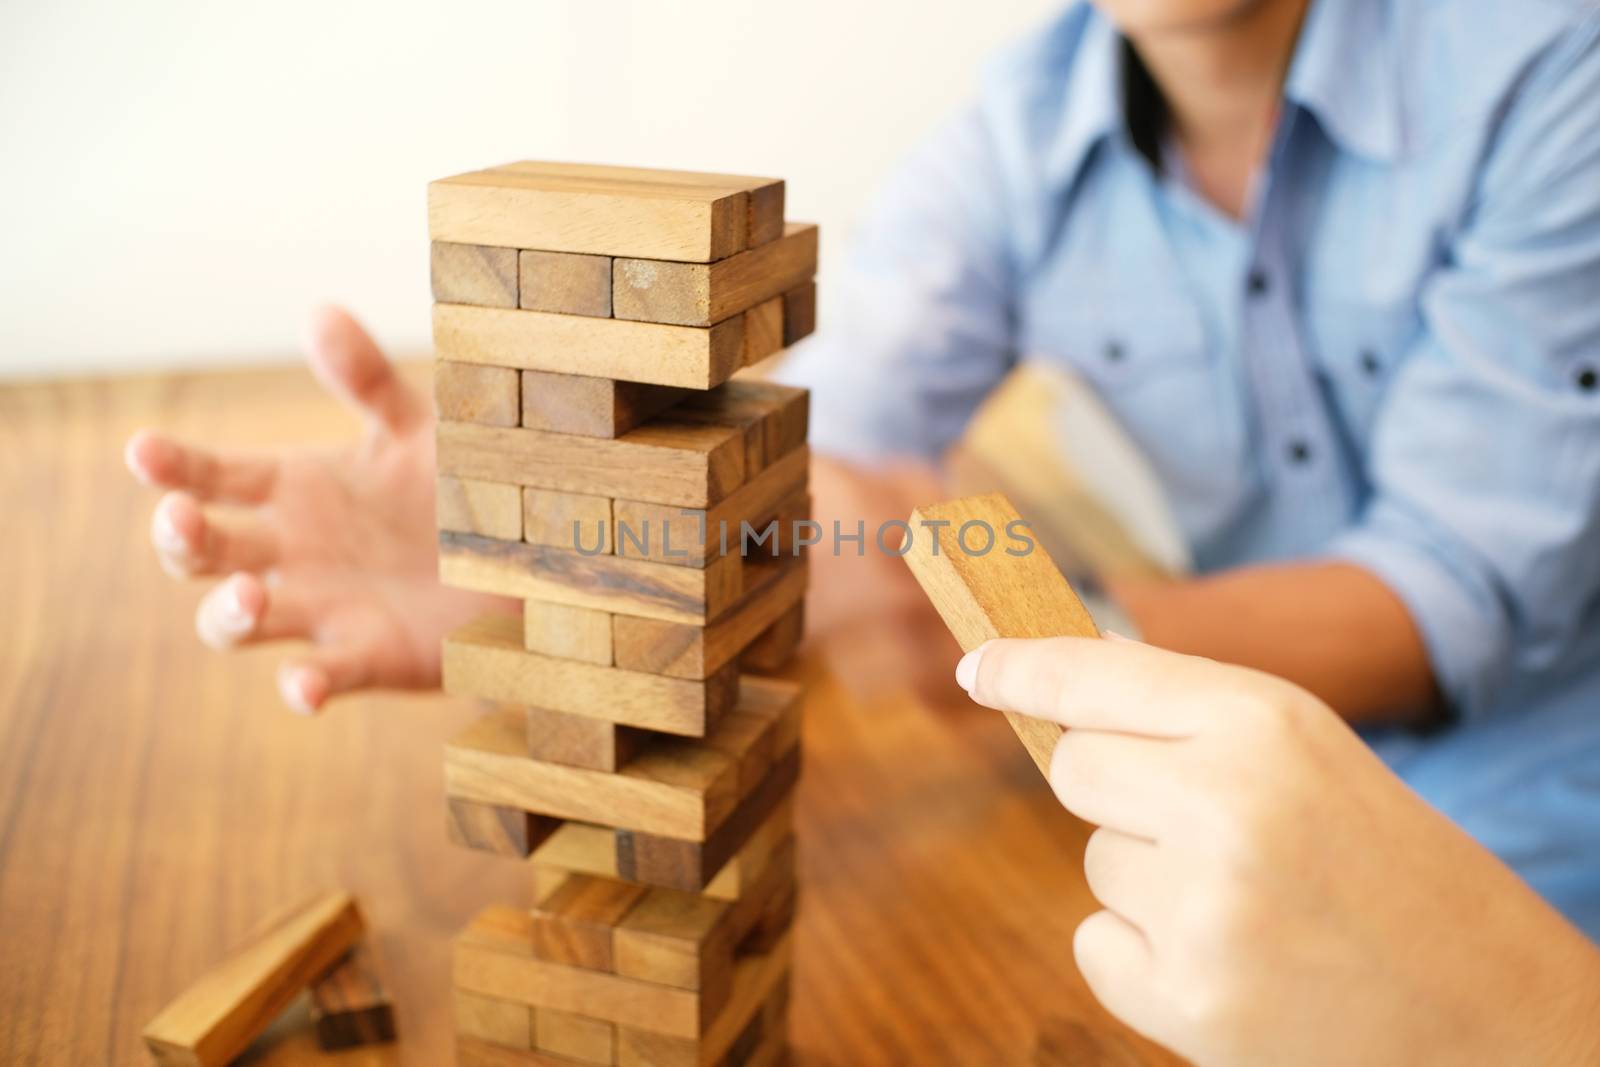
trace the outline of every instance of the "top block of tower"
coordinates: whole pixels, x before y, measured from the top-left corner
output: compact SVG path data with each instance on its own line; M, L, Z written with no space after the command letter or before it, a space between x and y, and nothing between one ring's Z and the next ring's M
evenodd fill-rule
M777 238L783 234L784 183L777 179L598 165L534 162L518 162L435 181L429 184L429 235L434 241L701 263L718 260Z

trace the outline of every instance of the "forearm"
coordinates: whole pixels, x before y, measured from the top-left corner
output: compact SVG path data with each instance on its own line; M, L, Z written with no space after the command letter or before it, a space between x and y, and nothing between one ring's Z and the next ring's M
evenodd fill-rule
M1162 647L1267 671L1308 688L1353 723L1420 721L1437 712L1438 698L1434 677L1421 636L1407 608L1383 582L1360 567L1340 562L1307 562L1239 568L1210 577L1186 580L1107 579L1107 589L1138 626L1143 640Z

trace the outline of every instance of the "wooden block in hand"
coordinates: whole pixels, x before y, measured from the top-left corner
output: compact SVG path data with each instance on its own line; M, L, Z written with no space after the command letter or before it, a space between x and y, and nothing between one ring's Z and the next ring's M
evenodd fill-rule
M428 189L429 231L434 240L590 254L707 262L731 255L782 232L783 182L764 178L622 167L525 161L433 181Z
M602 438L615 438L651 419L690 393L675 387L576 375L524 370L522 374L522 426L532 429Z
M519 428L492 427L466 422L441 422L437 429L439 471L444 474L589 495L625 498L691 508L713 507L745 482L745 442L738 429L676 422L670 414L612 440Z
M529 706L525 711L528 756L534 760L614 773L629 762L650 735L643 731L602 720Z
M612 261L609 257L553 252L523 250L518 253L519 301L515 306L530 310L608 318L612 310ZM470 304L476 301L458 301Z
M283 911L171 1002L145 1027L142 1038L158 1063L191 1067L219 1067L234 1060L289 1003L349 951L362 934L363 924L354 900L346 892L325 892Z
M436 405L441 419L503 427L517 427L521 419L518 372L509 368L443 361L434 364L434 388Z
M705 678L724 668L763 633L782 618L804 595L809 574L804 559L773 561L744 561L744 578L750 589L734 606L712 622L701 626L619 614L612 617L612 655L618 668L688 679Z
M384 986L375 954L370 945L361 942L336 967L313 985L311 1014L320 1047L326 1050L336 1050L391 1041L396 1037L393 1002Z
M432 293L434 300L440 302L506 308L518 307L518 262L516 249L433 241L430 252Z
M744 589L744 560L738 555L720 556L701 568L605 555L586 555L569 550L442 531L439 535L440 579L446 585L487 593L567 604L571 606L700 625L717 618L739 601Z
M804 604L801 600L795 604L746 648L740 657L741 666L748 669L771 672L784 669L792 660L802 641L804 633Z
M515 542L523 539L522 517L523 513L522 488L515 485L441 475L437 478L436 501L436 514L438 529Z
M1023 523L1019 513L1002 494L988 494L916 509L911 516L911 545L902 557L964 652L972 650L988 640L1003 637L1099 636L1093 620L1047 553L1033 540L1027 553L1013 556L1006 550L1017 545L1010 535L1013 523ZM1063 731L1061 725L1008 712L1007 719L1042 773L1048 776L1053 750ZM967 523L976 524L968 540L975 550L992 538L990 549L982 555L962 549L961 530ZM946 523L936 541L931 523Z
M528 600L524 602L523 623L523 646L526 650L557 658L572 659L603 666L611 666L613 662L612 616L605 612L546 601Z
M518 1049L531 1049L533 1045L533 1025L534 1009L523 1003L457 990L453 991L456 1029L459 1034L507 1048Z
M612 940L614 930L647 891L644 887L616 880L581 874L570 874L532 913L533 954L540 959L571 966L604 971L613 971Z
M539 1050L579 1063L604 1065L609 1067L615 1063L615 1027L612 1023L571 1013L542 1008L535 1010L535 1047Z
M610 555L615 551L611 500L607 497L528 488L522 489L523 537L528 543L566 550L584 555Z
M810 223L786 223L782 238L712 263L665 262L655 259L618 258L613 265L612 307L616 318L691 326L711 326L808 282L816 273L818 253L818 228Z
M453 798L447 798L447 832L451 841L461 846L502 855L526 858L560 825L560 821L506 806Z
M814 282L808 282L785 293L783 315L783 348L792 345L813 333L816 326L816 286Z
M524 650L522 627L515 617L490 615L464 625L444 638L442 669L444 689L451 694L548 709L629 726L692 737L704 736L710 727L737 703L739 682L734 664L703 681L678 679L546 656Z

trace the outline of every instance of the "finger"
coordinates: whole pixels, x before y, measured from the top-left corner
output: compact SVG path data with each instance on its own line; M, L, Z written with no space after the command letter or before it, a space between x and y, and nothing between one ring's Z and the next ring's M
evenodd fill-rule
M1158 846L1151 841L1102 826L1089 837L1084 856L1085 878L1089 889L1102 906L1127 920L1148 938L1161 917L1169 908L1171 894L1176 890L1163 864Z
M217 585L203 597L196 610L196 631L202 642L213 648L223 650L245 644L313 636L314 614L301 592L294 586L269 587L256 575L238 572Z
M203 500L242 504L257 504L266 500L272 491L278 471L277 459L262 455L221 455L179 442L154 431L140 430L132 436L125 447L124 460L131 473L144 485L156 488L186 490Z
M1179 777L1172 754L1172 741L1104 732L1069 730L1058 740L1050 763L1049 782L1064 807L1085 821L1155 841L1171 821L1171 809L1182 800L1174 796L1174 783Z
M1161 1030L1151 990L1154 962L1149 943L1137 928L1111 911L1102 910L1089 915L1077 928L1073 942L1074 957L1089 989L1110 1013L1134 1029L1148 1036L1155 1036Z
M304 715L315 715L331 697L366 685L370 674L371 653L357 645L347 644L312 648L280 665L277 678L281 698L292 711Z
M314 375L325 388L344 400L366 419L391 434L401 435L416 427L426 416L427 408L421 396L399 377L393 366L368 334L348 313L336 307L324 307L313 313L305 341L307 357Z
M1163 737L1189 736L1201 726L1204 709L1236 691L1242 684L1237 675L1245 673L1199 657L1186 656L1131 641L1064 637L1040 639L1002 639L989 641L963 658L957 669L957 679L976 701L990 707L1055 721L1070 727L1138 733Z
M190 494L175 490L163 497L152 514L151 539L163 568L176 577L188 577L240 571L264 571L276 565L280 554L276 535L264 521L256 516L226 517L207 515Z

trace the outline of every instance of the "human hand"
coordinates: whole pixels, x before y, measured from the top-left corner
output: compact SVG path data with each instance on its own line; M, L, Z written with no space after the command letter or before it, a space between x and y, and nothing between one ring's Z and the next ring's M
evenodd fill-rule
M162 566L177 578L229 575L209 591L196 610L196 630L204 643L222 649L271 640L304 639L312 646L287 657L277 673L281 696L291 709L310 715L334 694L365 688L425 688L439 684L441 636L476 614L511 602L443 587L438 581L434 504L436 462L431 401L404 382L362 327L343 310L328 308L315 313L305 344L310 369L324 388L346 402L365 423L361 439L339 448L292 447L225 453L183 443L153 431L140 431L128 441L124 458L136 479L166 491L152 515L151 538Z
M1600 1062L1600 952L1502 864L1405 786L1325 704L1280 678L1123 640L1059 639L991 641L964 658L956 677L980 704L1059 722L1068 727L1054 753L1049 780L1065 808L1097 826L1084 855L1087 884L1103 908L1079 925L1073 950L1084 979L1106 1008L1136 1030L1202 1065L1574 1064Z

